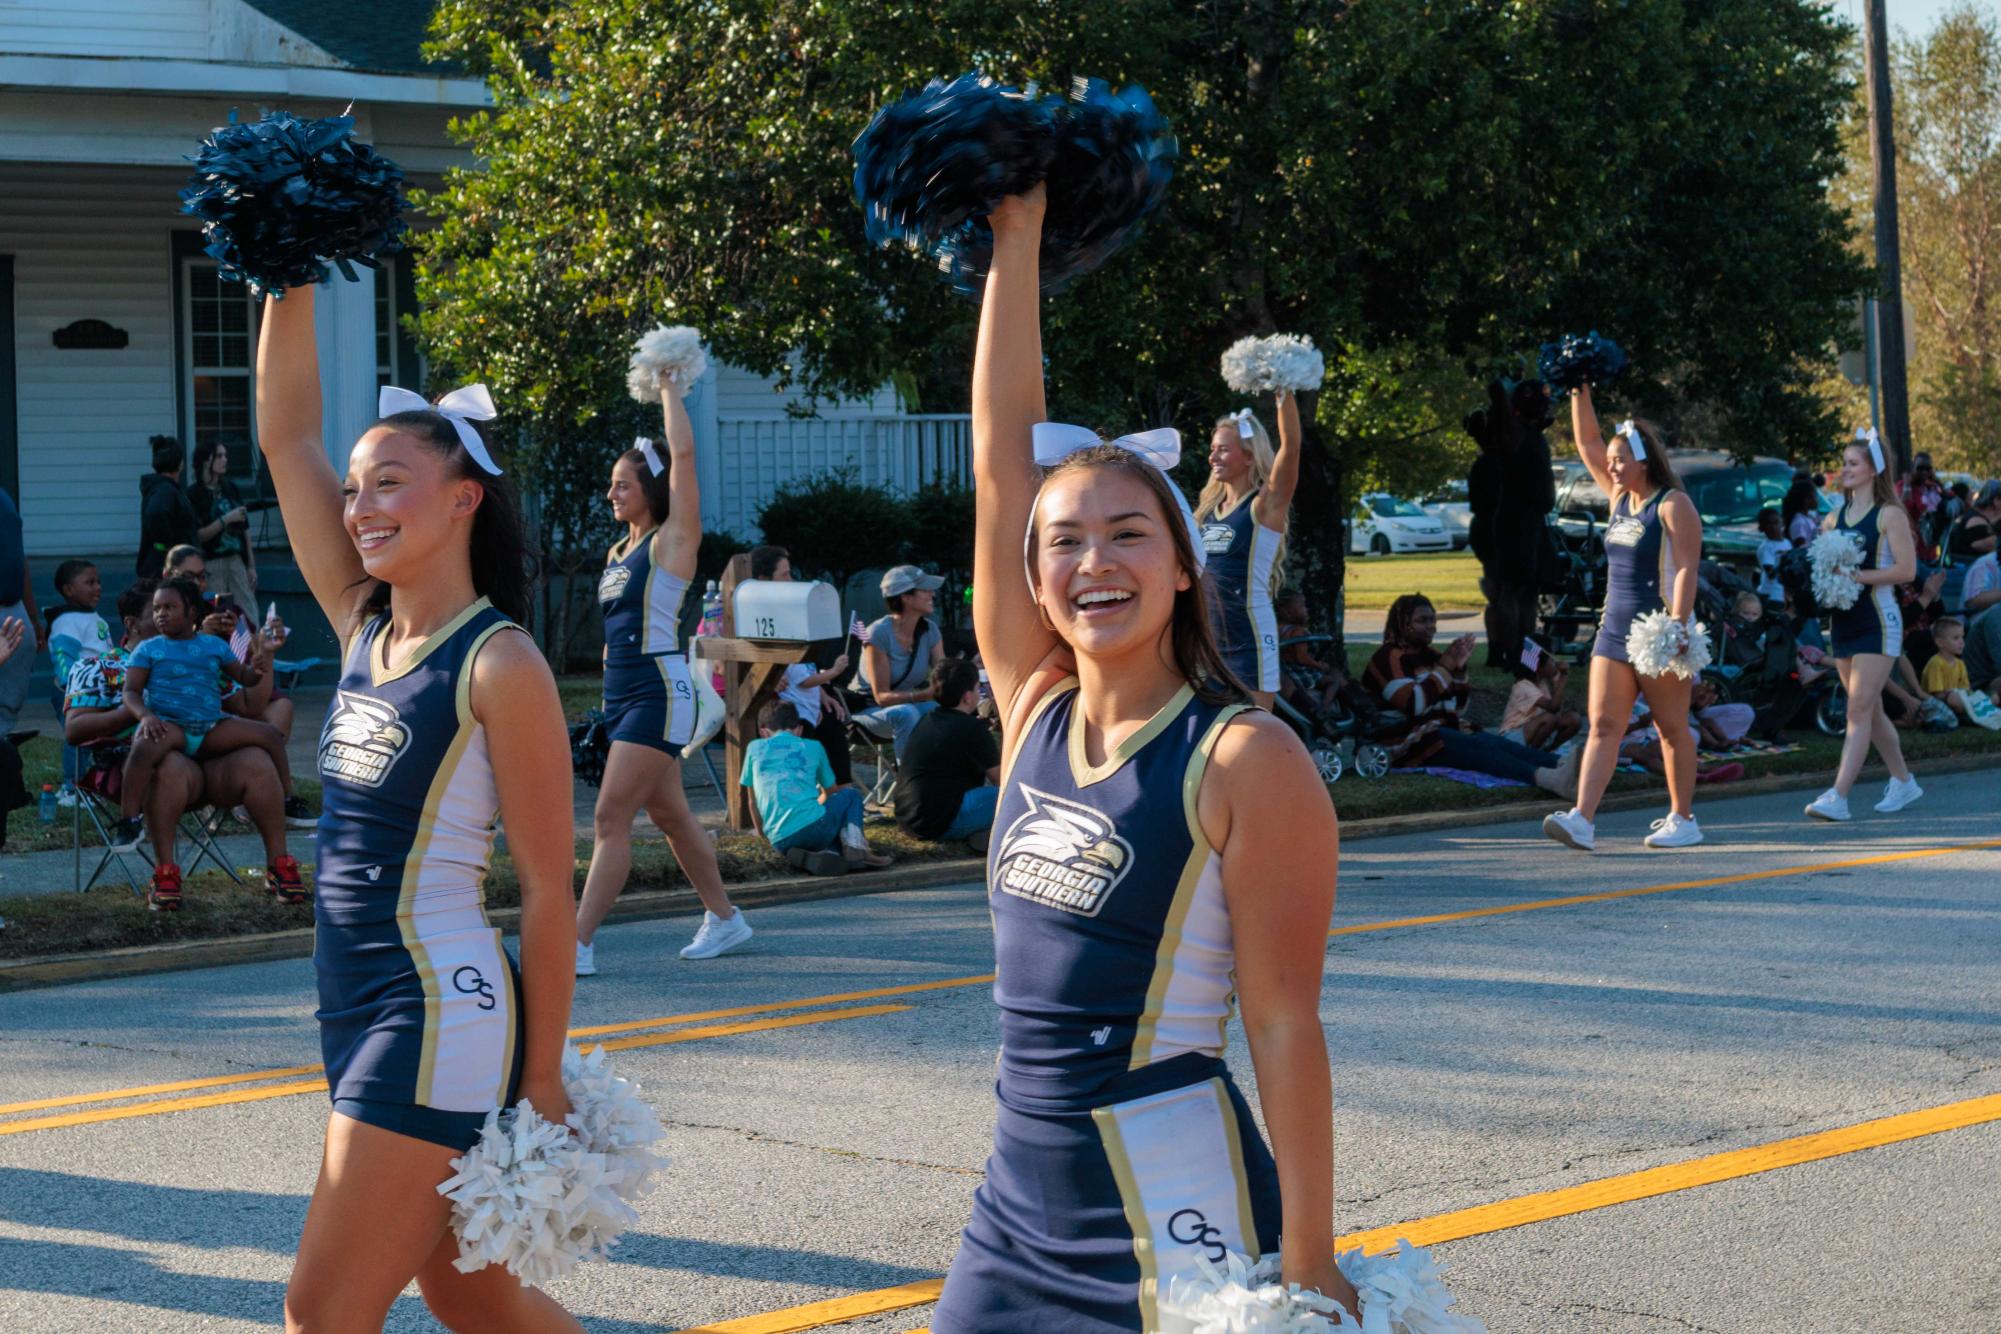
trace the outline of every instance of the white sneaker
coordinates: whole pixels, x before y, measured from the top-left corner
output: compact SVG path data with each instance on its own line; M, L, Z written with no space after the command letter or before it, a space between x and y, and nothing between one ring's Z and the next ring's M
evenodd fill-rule
M1556 812L1544 818L1542 829L1547 837L1578 850L1591 851L1595 849L1595 829L1593 823L1585 818L1574 807L1566 812Z
M1830 788L1805 807L1805 812L1808 816L1824 820L1842 822L1850 820L1851 814L1848 799L1835 790Z
M597 971L594 961L594 944L585 944L579 941L576 946L575 965L575 975L580 977L596 975Z
M1642 840L1645 846L1657 849L1693 846L1704 841L1704 837L1694 816L1684 817L1672 812L1667 816L1652 822L1652 832Z
M740 909L736 909L728 920L719 918L713 913L705 910L704 919L691 943L680 951L680 957L687 959L705 959L715 957L741 946L751 938L753 933Z
M1912 804L1923 796L1923 790L1913 776L1900 780L1892 779L1886 785L1882 799L1873 808L1880 813L1894 813Z

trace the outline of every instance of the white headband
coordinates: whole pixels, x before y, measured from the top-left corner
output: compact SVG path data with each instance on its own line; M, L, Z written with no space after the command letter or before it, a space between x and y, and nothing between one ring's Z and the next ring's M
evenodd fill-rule
M1032 426L1032 444L1036 465L1049 469L1080 450L1108 444L1134 454L1164 474L1170 472L1180 460L1180 437L1177 429L1166 427L1128 434L1107 442L1087 427L1045 421ZM1197 571L1206 568L1206 556L1200 528L1185 496L1169 477L1167 487L1177 503L1189 533ZM1024 558L1030 586L1034 590L1033 568L1028 559L1028 542L1034 531L1036 506L1032 506L1028 533L1024 534Z
M485 384L472 384L453 391L433 405L414 392L393 386L381 386L378 398L378 415L385 418L402 412L436 412L451 422L461 443L476 463L489 474L497 476L503 471L493 460L472 421L493 419L498 414Z
M636 437L635 446L643 455L651 474L657 477L665 470L665 464L658 453L654 443L649 437Z
M1647 451L1642 437L1635 423L1631 418L1619 424L1614 437L1626 437L1636 462L1644 462L1647 457Z
M1249 406L1227 416L1225 420L1235 424L1239 437L1245 440L1254 439L1254 432L1252 424L1253 412Z
M1865 443L1876 471L1880 473L1885 471L1886 465L1879 438L1878 432L1873 428L1858 428L1855 433L1855 437L1858 442Z

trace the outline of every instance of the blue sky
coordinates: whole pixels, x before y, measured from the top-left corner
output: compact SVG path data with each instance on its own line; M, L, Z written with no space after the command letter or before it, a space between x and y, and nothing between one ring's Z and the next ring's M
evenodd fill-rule
M1907 35L1915 37L1928 30L1939 14L1955 4L1958 0L1886 0L1886 13L1892 31L1901 30ZM1859 27L1862 19L1862 0L1831 0L1831 5Z

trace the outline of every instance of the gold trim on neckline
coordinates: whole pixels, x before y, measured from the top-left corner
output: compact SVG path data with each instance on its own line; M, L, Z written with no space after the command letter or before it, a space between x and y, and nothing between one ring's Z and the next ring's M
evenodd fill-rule
M481 597L465 608L444 625L427 637L403 663L392 671L386 662L387 623L378 631L369 647L368 662L372 686L378 687L399 679L413 670L450 637L481 611L492 606L489 598Z
M1103 764L1092 767L1087 760L1081 691L1074 702L1068 725L1067 752L1073 782L1078 788L1088 787L1111 776L1185 711L1195 693L1191 685L1185 684L1144 724L1121 742L1107 756Z

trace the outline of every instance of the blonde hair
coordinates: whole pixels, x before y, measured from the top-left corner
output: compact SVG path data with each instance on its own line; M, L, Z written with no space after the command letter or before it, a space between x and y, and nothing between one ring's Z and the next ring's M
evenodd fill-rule
M1275 450L1269 434L1255 413L1251 412L1241 419L1233 414L1218 417L1212 429L1226 426L1238 431L1238 440L1250 458L1251 486L1247 494L1262 488L1275 467ZM1193 511L1198 524L1205 523L1218 514L1226 498L1226 485L1212 474L1201 489ZM1274 593L1280 587L1287 548L1286 539L1288 522L1280 528L1280 538L1272 566L1271 589ZM1239 429L1240 422L1250 428L1250 436L1244 437Z
M1882 450L1885 466L1874 473L1871 485L1871 500L1879 505L1897 505L1897 498L1895 488L1895 459L1886 447L1879 442L1877 447ZM1864 459L1874 466L1874 460L1870 453L1867 440L1854 440L1844 447L1844 454L1848 448L1858 450ZM1844 505L1852 497L1851 489L1843 486Z

